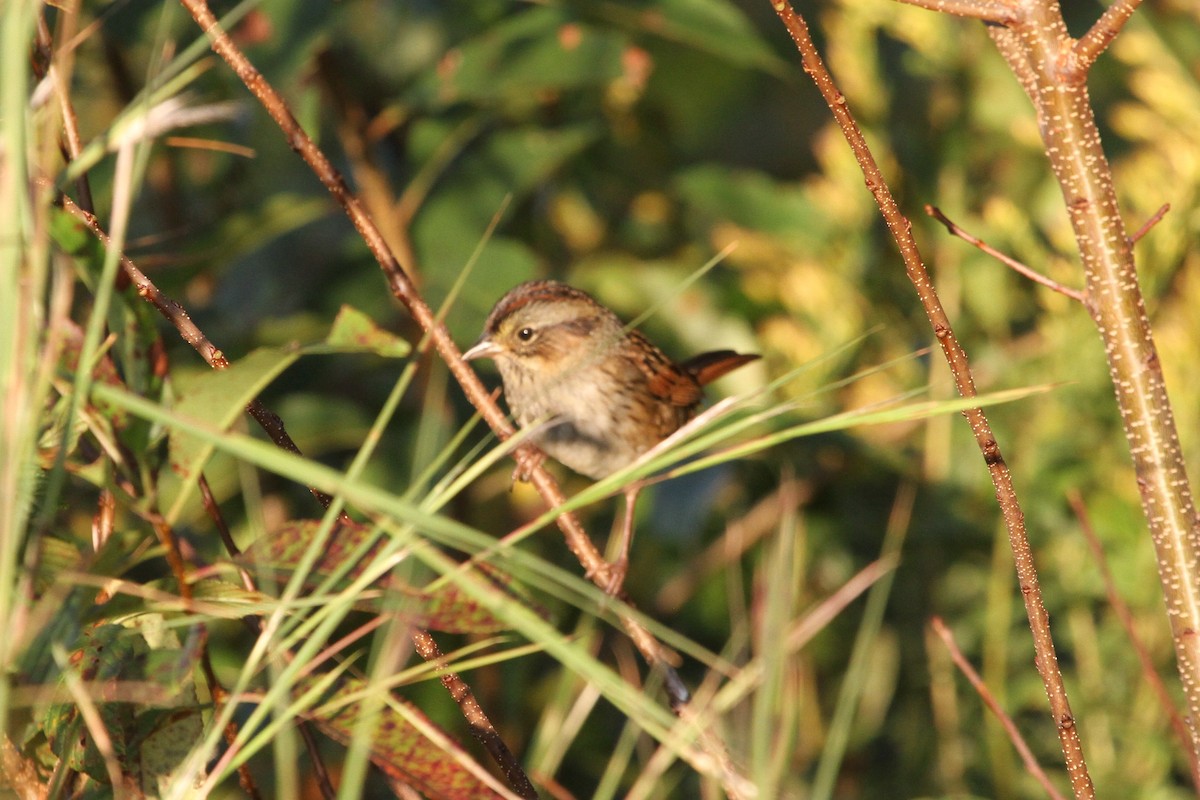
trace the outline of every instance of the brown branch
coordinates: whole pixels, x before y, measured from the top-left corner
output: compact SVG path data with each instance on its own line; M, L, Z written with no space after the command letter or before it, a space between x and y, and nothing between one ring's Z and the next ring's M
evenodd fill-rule
M811 77L835 117L862 170L867 188L871 191L902 256L908 276L916 291L962 396L969 398L977 395L967 356L955 335L912 234L912 223L902 214L842 94L834 82L810 36L807 25L786 0L773 0L772 5L800 51L804 70ZM1021 593L1034 641L1035 663L1043 681L1075 795L1079 798L1095 797L1058 661L1022 511L1010 472L984 412L977 408L964 412L989 473L1008 533Z
M1045 151L1061 191L1079 251L1087 288L1087 307L1103 343L1141 500L1158 563L1158 573L1172 631L1177 667L1188 706L1193 749L1200 751L1200 583L1200 521L1150 320L1140 289L1136 265L1085 81L1062 70L1063 46L1071 40L1058 4L1046 2L1023 6L1027 19L1013 28L990 27L987 31L1028 95L1036 111Z
M933 617L930 623L933 630L942 640L955 663L974 688L983 702L996 717L1006 732L1025 765L1026 769L1042 786L1050 797L1056 800L1064 800L1063 796L1055 788L1034 756L1011 717L1004 711L983 680L960 650L952 633L939 617Z
M290 147L297 152L343 209L382 269L393 293L427 334L472 403L501 440L509 437L515 432L503 411L494 403L474 372L464 360L445 326L438 321L388 247L378 229L349 190L341 176L321 150L303 130L282 97L254 67L221 27L204 0L181 0L210 40L214 51L225 60L282 130ZM557 519L570 548L588 572L607 585L610 579L609 567L573 514L563 514ZM531 470L532 483L552 507L566 502L555 480L543 467ZM521 448L532 455L531 447L526 445Z
M1103 547L1093 526L1084 500L1078 491L1070 491L1067 499L1076 517L1100 574L1109 604L1126 633L1127 638L1138 658L1143 676L1162 708L1189 761L1194 787L1200 787L1200 760L1191 746L1191 734L1156 668L1147 648L1137 632L1134 615L1118 590L1104 553Z
M1169 203L1164 203L1138 230L1129 237L1129 243L1134 244L1142 238L1155 226L1161 221L1165 214L1169 212L1171 207Z
M77 116L69 93L70 77L74 72L75 48L61 44L69 41L74 37L78 21L80 0L72 0L63 5L58 16L58 39L60 44L50 51L50 66L53 76L53 88L58 101L63 124L62 150L68 160L76 160L82 148L82 139L79 133ZM83 172L76 180L76 186L82 207L93 213L95 208L87 173ZM38 43L49 50L51 41L43 13L38 16ZM39 61L35 60L35 72L40 80L46 75L38 67Z
M321 755L320 748L310 724L306 721L302 721L302 724L297 725L297 729L301 736L311 762L310 766L324 800L336 800L338 793L332 783L330 775Z
M1061 284L994 248L981 239L964 230L951 220L937 207L925 204L925 212L946 227L949 233L960 238L1001 262L1025 277L1079 302L1083 303L1085 299L1083 292Z
M281 95L250 62L222 28L204 0L180 0L210 41L213 50L228 64L281 129L290 147L300 156L343 209L377 261L392 292L427 335L472 404L499 438L507 439L514 433L514 429L466 361L443 323L437 319L389 248L371 218L366 214L330 161L300 126ZM676 714L683 714L690 696L685 684L673 668L661 643L631 614L620 615L625 630L648 663L661 672L670 703ZM568 547L584 568L584 573L602 589L612 584L612 570L573 513L563 512L555 518ZM705 745L712 769L718 774L728 790L744 781L711 730ZM551 508L561 507L566 500L555 478L539 463L529 471L529 480ZM537 450L525 443L518 448L517 458L531 458Z
M457 674L449 670L445 659L433 637L426 631L415 628L411 631L411 639L418 654L433 666L443 685L458 705L469 726L471 733L489 753L503 771L509 784L518 795L529 800L537 800L538 794L520 764L499 734L476 699L469 685Z
M26 759L9 737L7 731L1 731L0 736L0 772L5 782L3 786L21 800L43 800L49 796L51 787L42 781L40 774L32 759Z
M1075 42L1071 50L1070 68L1072 73L1071 77L1081 81L1085 80L1087 73L1098 58L1108 47L1121 31L1140 5L1143 0L1116 0L1101 16L1086 34Z
M140 297L151 303L176 329L184 340L195 349L214 370L226 369L230 364L221 351L215 347L193 322L181 306L162 292L127 256L121 255L121 263L124 273L134 285ZM285 429L281 419L256 399L247 406L247 410L277 446L296 454L301 452ZM180 595L186 600L191 600L191 587L187 581L183 563L169 526L161 520L153 525L166 547L168 561L180 586ZM301 722L299 729L312 763L315 776L323 794L328 799L336 796L308 722ZM199 483L204 505L214 520L230 555L237 555L238 550L221 515L205 479L200 475ZM61 199L64 210L81 221L106 248L111 246L109 238L94 215L76 205L70 198L63 195ZM222 697L225 693L208 661L207 648L202 649L210 691L214 697ZM259 796L247 764L238 768L240 784L251 797ZM311 486L310 491L327 509L333 499ZM230 744L237 735L232 723L223 734ZM251 590L254 584L246 571L241 569L243 580Z
M1003 25L1011 24L1017 14L1010 4L1001 0L899 0L906 4L963 17L979 19L988 22Z
M499 438L507 440L514 432L512 425L467 363L444 325L436 318L386 244L378 229L349 190L342 178L325 155L300 126L282 97L254 67L221 27L204 0L181 0L211 42L213 50L224 59L280 127L288 143L302 158L343 209L380 266L393 293L427 334L467 397ZM605 587L611 583L610 567L592 542L574 514L565 512L555 518L568 546L597 586ZM669 694L674 705L687 701L688 694L684 685L667 663L661 644L629 614L621 618L627 632L648 662L664 671ZM556 507L565 504L565 497L552 475L540 465L530 471L529 479L550 507ZM531 458L535 452L531 445L522 445L518 450Z
M192 347L215 370L224 370L230 365L222 351L213 344L195 324L182 306L162 292L137 266L128 256L121 255L121 265L124 273L134 285L139 296L151 304L176 329L183 340ZM247 411L276 445L294 454L300 455L300 450L288 434L281 418L256 399L247 404ZM63 208L87 227L106 248L111 246L109 237L94 215L77 205L64 194L61 198ZM323 507L328 508L333 499L313 486L308 489Z

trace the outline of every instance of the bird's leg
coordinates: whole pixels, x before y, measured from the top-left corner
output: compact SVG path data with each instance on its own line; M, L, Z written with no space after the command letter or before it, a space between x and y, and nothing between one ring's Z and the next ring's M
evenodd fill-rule
M519 447L514 454L517 464L512 474L512 480L514 484L518 482L524 483L529 482L532 472L546 460L546 454L533 444L526 444Z
M621 593L624 580L628 570L630 549L634 531L635 504L643 483L638 481L626 487L624 492L625 504L625 511L619 543L619 552L617 558L609 564L610 579L606 588L607 594L614 597Z

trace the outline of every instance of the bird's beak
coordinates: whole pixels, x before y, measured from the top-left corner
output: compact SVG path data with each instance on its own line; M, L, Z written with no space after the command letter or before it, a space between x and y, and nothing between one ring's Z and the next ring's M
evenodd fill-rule
M462 354L463 358L468 361L481 358L493 358L500 352L500 348L487 338L483 338Z

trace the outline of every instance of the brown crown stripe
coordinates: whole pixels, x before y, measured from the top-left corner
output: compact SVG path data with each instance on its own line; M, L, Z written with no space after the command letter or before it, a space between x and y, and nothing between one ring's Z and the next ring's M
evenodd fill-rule
M520 308L532 303L558 300L566 298L585 300L590 303L598 305L594 299L585 292L555 281L531 281L520 286L510 292L511 297L509 301L494 309L485 326L489 332L495 332L501 322Z

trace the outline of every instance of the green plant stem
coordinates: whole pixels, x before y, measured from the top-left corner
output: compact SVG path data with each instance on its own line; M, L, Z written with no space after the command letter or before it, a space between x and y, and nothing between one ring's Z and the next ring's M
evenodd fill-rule
M53 364L45 353L39 356L47 321L46 292L49 274L48 237L45 228L48 193L30 185L29 176L38 170L30 161L37 138L33 129L38 123L30 107L29 91L31 82L29 50L40 4L13 0L0 6L0 206L4 211L0 216L0 618L9 633L0 643L0 730L7 730L10 682L26 616L23 608L21 566L22 550L37 489L36 451L39 429L39 415L44 403Z

